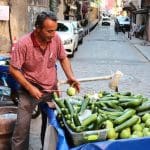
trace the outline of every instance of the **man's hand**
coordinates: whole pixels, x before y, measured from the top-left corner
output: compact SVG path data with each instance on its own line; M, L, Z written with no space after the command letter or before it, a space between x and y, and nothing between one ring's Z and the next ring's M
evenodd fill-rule
M78 81L74 78L75 79L68 79L67 83L71 85L72 87L76 88L77 91L80 92L80 82Z
M30 85L30 88L28 90L31 95L36 99L39 100L42 96L43 94L39 89L32 85L31 87Z
M42 92L34 86L28 81L26 80L24 76L20 70L10 65L9 67L9 71L14 78L29 92L32 96L38 100L41 98L42 94Z

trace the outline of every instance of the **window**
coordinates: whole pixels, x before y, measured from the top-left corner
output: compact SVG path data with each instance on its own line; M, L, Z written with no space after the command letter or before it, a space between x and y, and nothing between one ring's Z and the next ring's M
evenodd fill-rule
M57 31L61 31L65 32L69 30L67 26L66 26L62 23L58 23Z

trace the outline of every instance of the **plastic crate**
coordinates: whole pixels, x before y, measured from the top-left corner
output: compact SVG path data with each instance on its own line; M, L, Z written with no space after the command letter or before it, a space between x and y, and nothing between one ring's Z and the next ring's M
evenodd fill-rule
M4 86L0 86L0 95L9 96L10 96L11 91L9 87Z
M71 142L72 147L73 146L77 146L85 143L89 143L93 142L102 141L106 140L107 136L107 133L108 129L93 130L89 131L85 131L78 133L72 131L68 126L65 121L65 119L63 119L66 129L67 139L72 141L68 141L70 142L69 143Z
M19 83L15 80L9 72L9 68L8 67L10 66L6 65L0 65L0 80L1 82L1 78L4 77L5 78L8 85L13 91L17 91L20 87Z

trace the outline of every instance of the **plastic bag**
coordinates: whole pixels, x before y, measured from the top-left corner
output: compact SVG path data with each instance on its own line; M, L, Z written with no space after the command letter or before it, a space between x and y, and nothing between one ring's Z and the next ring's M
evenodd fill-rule
M58 135L57 140L57 145L56 143L57 147L56 150L69 150L69 148L67 142L65 138L65 135L63 129L62 129L57 121L56 117L54 113L54 110L49 108L48 105L42 105L42 109L46 112L49 119L49 124L54 127L57 131L57 137Z

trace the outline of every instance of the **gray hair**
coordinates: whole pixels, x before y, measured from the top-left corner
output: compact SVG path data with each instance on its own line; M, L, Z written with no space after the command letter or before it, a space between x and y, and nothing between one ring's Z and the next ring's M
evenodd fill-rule
M50 11L48 12L44 12L44 11L40 13L37 17L35 23L35 27L37 27L42 28L44 21L48 18L53 21L57 21L57 17L54 12Z

